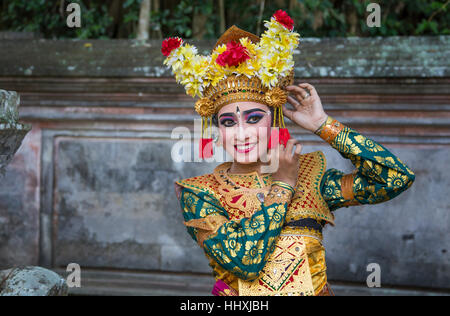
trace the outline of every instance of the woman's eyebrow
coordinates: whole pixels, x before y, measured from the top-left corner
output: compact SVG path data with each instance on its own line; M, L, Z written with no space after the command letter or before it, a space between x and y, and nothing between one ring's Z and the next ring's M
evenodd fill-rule
M220 115L219 118L219 119L224 116L234 117L235 114L233 113L224 113Z
M253 112L261 112L265 113L267 112L259 108L254 108L243 112L244 115L246 115Z

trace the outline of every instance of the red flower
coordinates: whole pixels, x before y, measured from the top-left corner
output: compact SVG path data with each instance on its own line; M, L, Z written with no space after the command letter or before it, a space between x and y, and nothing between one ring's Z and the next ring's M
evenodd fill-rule
M240 44L233 41L231 41L227 43L227 49L216 58L216 61L219 65L224 66L236 66L248 59L250 58L245 47Z
M162 46L161 51L164 56L169 56L172 51L173 50L178 48L183 43L182 39L177 37L175 38L171 38L173 37L165 39L162 43Z
M276 20L278 22L284 26L289 30L291 31L293 29L293 25L294 23L291 17L284 11L280 9L281 10L277 10L273 16Z

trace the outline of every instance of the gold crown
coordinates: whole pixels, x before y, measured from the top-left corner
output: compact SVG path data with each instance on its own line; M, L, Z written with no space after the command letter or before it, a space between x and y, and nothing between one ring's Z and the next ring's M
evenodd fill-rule
M209 116L219 111L221 107L232 102L245 101L254 101L272 106L279 107L283 104L275 104L271 94L267 95L270 90L276 90L278 96L286 85L292 84L294 63L293 58L293 52L299 42L299 34L293 31L293 21L284 11L279 10L272 16L270 21L265 21L266 31L259 37L234 25L225 31L217 41L210 55L206 56L197 54L197 47L185 43L181 38L169 38L163 41L162 53L167 57L163 63L171 67L178 83L183 84L188 95L201 97L194 107L201 116Z
M201 97L195 104L195 110L202 116L202 136L201 149L210 143L212 115L216 114L225 105L236 102L251 101L267 105L274 108L273 114L274 124L278 122L279 127L285 129L282 111L282 107L287 101L287 93L284 88L293 83L294 66L293 53L299 42L299 34L293 31L293 21L283 10L278 10L269 21L263 21L266 29L260 37L232 25L217 41L210 55L206 56L197 54L197 47L185 43L181 38L176 37L168 38L163 41L161 51L166 58L163 63L172 68L176 80L184 86L187 94Z
M277 87L270 89L264 86L258 77L254 77L248 78L244 76L232 75L222 80L215 86L211 86L206 89L204 93L204 97L197 101L195 109L202 116L208 116L216 113L224 106L228 104L243 101L250 101L265 104L271 107L279 107L286 103L286 94L285 87L292 84L294 80L294 71L292 70L288 76L280 79ZM212 102L211 104L208 100Z
M204 97L196 102L196 110L202 116L208 116L218 112L224 106L235 102L246 101L251 101L267 105L273 107L278 107L283 105L287 100L279 94L284 94L278 89L270 89L262 84L261 80L255 76L249 78L242 75L232 75L219 81L217 85L207 87L203 93ZM259 42L260 38L256 35L250 32L245 31L234 25L223 33L214 46L213 50L219 46L227 43L231 41L239 42L240 38L249 38L251 42L255 44ZM279 76L277 85L282 91L287 86L293 84L294 72L292 69L288 76L284 77ZM213 102L212 106L205 98ZM277 101L285 101L282 103Z

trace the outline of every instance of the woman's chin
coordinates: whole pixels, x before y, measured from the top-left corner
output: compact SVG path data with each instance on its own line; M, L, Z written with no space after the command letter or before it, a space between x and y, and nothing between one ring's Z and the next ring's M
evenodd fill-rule
M251 148L247 151L241 151L235 147L231 148L227 148L227 151L230 156L233 157L233 161L238 163L241 164L252 164L256 162L260 161L260 157L257 146Z
M235 153L233 157L234 161L241 164L250 164L254 163L258 161L258 155L248 154L244 155L244 154Z

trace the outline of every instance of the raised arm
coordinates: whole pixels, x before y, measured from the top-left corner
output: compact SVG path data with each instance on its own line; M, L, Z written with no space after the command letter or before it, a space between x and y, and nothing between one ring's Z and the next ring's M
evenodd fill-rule
M328 170L324 175L321 184L321 191L331 210L350 205L379 203L393 198L411 186L414 180L414 173L401 161L383 146L347 127L330 117L325 113L316 89L308 83L302 83L297 86L288 86L287 90L293 93L294 97L289 96L288 100L294 109L283 108L285 115L298 125L318 135L339 151L344 158L350 159L356 169L350 175L334 169Z
M326 121L316 132L320 137L326 141L345 158L350 159L356 169L349 175L335 169L327 170L321 182L321 193L332 211L344 206L363 204L374 204L386 201L395 197L412 185L415 177L413 172L399 159L383 146L351 129L329 116Z

